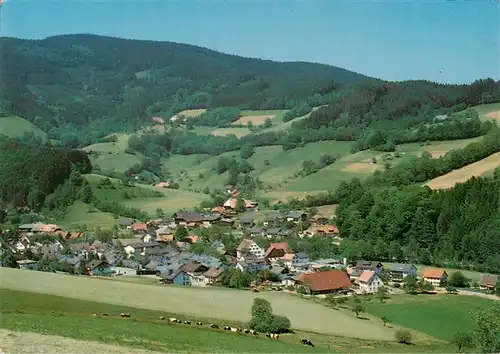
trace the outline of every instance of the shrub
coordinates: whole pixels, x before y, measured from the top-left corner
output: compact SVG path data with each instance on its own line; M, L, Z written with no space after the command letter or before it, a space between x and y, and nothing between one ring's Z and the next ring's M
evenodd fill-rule
M395 338L398 343L407 344L411 344L412 336L409 330L400 329L395 332Z
M250 323L250 328L254 329L260 332L266 332L281 333L289 331L291 326L291 322L287 317L279 315L274 315L270 304L267 300L259 298L255 298L253 303L251 312L252 316Z

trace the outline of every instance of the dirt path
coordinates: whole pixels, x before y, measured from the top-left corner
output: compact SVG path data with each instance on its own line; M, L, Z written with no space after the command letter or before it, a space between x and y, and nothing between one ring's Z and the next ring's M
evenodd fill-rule
M120 353L143 354L156 354L156 352L100 343L89 341L82 341L64 337L26 332L16 332L3 329L0 329L0 353L74 353L97 353L116 354Z

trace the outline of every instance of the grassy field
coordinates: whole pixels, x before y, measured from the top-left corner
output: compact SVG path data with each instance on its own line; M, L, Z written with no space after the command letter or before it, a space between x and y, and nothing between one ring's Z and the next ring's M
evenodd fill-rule
M159 352L150 351L146 350L116 345L106 344L95 341L86 341L73 339L60 336L41 334L30 332L18 332L2 329L0 329L0 336L1 350L7 353L48 353L96 353L117 354L121 353L144 354L154 354Z
M146 285L86 278L48 273L0 268L1 288L12 290L36 292L59 296L63 296L88 301L106 302L114 305L134 307L158 311L173 312L194 318L217 318L221 320L247 322L250 318L250 310L253 299L258 296L265 298L270 301L275 312L289 317L295 329L300 330L373 340L392 340L393 334L391 330L383 327L380 323L360 320L349 314L341 313L332 309L326 309L321 305L286 294L273 292L256 294L248 291L229 291L213 289L202 290L191 288Z
M130 135L126 134L119 134L116 142L97 143L86 147L85 150L93 152L89 156L89 157L94 167L99 166L103 171L118 172L125 172L130 167L141 162L140 155L133 155L125 153L125 149L127 148Z
M234 135L238 138L241 138L249 134L250 134L250 130L247 128L242 128L237 127L233 128L219 128L210 132L211 135L218 136L223 136Z
M380 317L385 316L394 324L413 329L444 340L451 340L457 332L470 330L473 324L470 313L473 311L486 308L492 304L492 300L488 300L483 298L472 296L448 295L399 295L387 300L384 304L374 301L364 303L363 305L368 313Z
M491 104L488 104L476 106L473 108L478 112L480 119L485 120L495 120L500 123L500 103L495 103Z
M496 153L486 158L443 175L435 178L425 184L432 189L445 189L453 187L456 183L462 183L475 176L482 176L493 171L500 166L500 153Z
M187 191L164 188L157 188L153 186L138 184L131 186L124 186L119 180L110 178L114 188L98 188L98 182L107 177L93 174L84 175L92 188L95 195L104 200L111 200L119 202L125 205L139 209L149 213L154 213L157 208L161 208L167 213L173 213L182 208L193 208L199 205L202 200L208 198L207 195ZM126 192L128 197L124 196Z
M65 217L60 223L63 228L71 230L71 229L78 225L86 224L89 229L100 228L111 229L117 222L112 213L103 212L92 207L80 201L76 201L74 204L68 207Z
M282 116L287 110L258 110L256 111L241 111L241 117L237 120L231 124L238 124L247 125L250 121L255 126L263 125L267 119L271 119L275 124L277 119L281 121Z
M44 140L44 141L48 139L47 134L42 130L30 122L23 118L15 116L11 116L7 117L0 117L0 133L14 138L21 137L26 133L32 133L36 136Z

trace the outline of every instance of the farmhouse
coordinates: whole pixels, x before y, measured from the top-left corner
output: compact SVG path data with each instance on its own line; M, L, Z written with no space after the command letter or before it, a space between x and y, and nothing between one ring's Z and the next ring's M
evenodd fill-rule
M236 207L237 202L237 198L229 198L223 205L223 206L225 209L234 210ZM246 209L254 209L258 207L258 202L244 199L244 205Z
M312 224L315 226L320 226L329 224L328 223L328 218L324 216L321 214L316 214L310 219Z
M250 228L254 226L254 219L252 216L248 215L243 215L238 218L239 225L240 227L245 228Z
M306 220L307 216L307 214L303 212L297 211L291 211L285 215L286 221L297 223L300 221L302 221Z
M166 275L162 275L162 282L168 284L173 284L177 285L190 286L191 284L191 278L187 272L182 269L177 269L176 271L172 271L170 274Z
M205 284L209 285L213 285L219 283L220 283L221 280L227 268L223 267L213 267L209 269L203 274L203 275L205 282Z
M393 263L391 266L390 274L391 278L391 280L396 281L402 281L408 276L417 276L417 269L413 264L399 263Z
M134 223L131 227L133 233L136 234L146 234L148 230L148 228L146 224L144 223Z
M424 270L422 276L423 280L431 284L436 287L441 287L445 285L447 281L448 275L446 271L442 269L433 269L429 268Z
M480 288L484 290L495 290L497 286L500 286L499 284L499 280L500 280L498 275L483 275L480 282Z
M383 286L383 282L380 277L376 272L367 270L363 271L355 283L359 286L359 290L363 293L375 293L379 288L379 287Z
M307 264L309 261L309 256L304 252L301 252L297 253L288 253L283 256L282 259L283 264L289 269L294 270L296 267Z
M218 214L212 214L202 215L201 213L189 211L182 211L174 214L174 220L177 225L196 227L202 225L209 226L214 223L220 220L221 216Z
M282 242L278 243L271 243L264 256L271 264L274 264L280 261L287 253L291 253L292 251L287 242Z
M119 224L120 228L125 229L130 229L131 227L134 223L134 219L130 218L120 218L119 220Z
M275 226L277 225L279 221L279 217L276 215L268 215L264 218L263 225L263 226L267 227L271 226Z
M337 291L343 291L347 290L351 287L351 283L346 273L340 270L330 270L326 271L321 271L305 274L300 275L297 279L297 283L306 286L309 290L311 294L320 294L329 293Z
M235 266L235 268L243 272L245 272L245 271L250 273L255 272L269 268L268 267L268 265L264 258L259 258L254 255L250 254L247 254L238 259L237 263Z

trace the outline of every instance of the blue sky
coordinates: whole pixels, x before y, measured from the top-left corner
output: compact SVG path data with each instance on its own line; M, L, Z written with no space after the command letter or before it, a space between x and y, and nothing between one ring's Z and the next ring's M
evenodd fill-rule
M334 65L372 76L390 80L421 79L453 83L469 82L479 78L490 77L500 80L500 2L496 0L416 0L412 1L392 0L375 1L309 0L296 1L274 0L217 1L119 0L4 0L0 16L1 35L25 38L42 38L53 35L75 33L89 33L129 38L172 41L198 45L228 53L284 61L311 61Z

